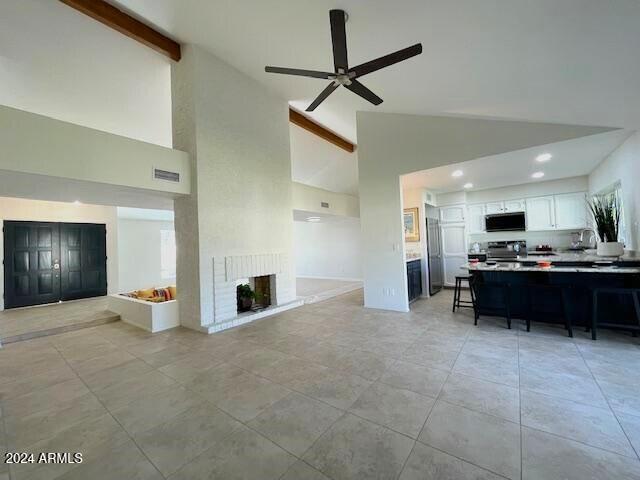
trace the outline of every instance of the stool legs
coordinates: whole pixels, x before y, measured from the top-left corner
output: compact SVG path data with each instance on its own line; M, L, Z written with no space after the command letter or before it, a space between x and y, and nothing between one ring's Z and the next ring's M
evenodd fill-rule
M598 293L596 289L592 294L593 296L592 314L591 325L591 336L594 341L597 339L597 335L596 330L597 326L598 302Z
M565 328L567 329L569 338L573 338L572 323L571 317L570 317L567 303L566 292L564 288L561 290L562 308L563 312L563 316L565 320Z
M454 314L457 306L459 307L459 297L461 285L461 281L457 278L455 280L454 294L452 311Z
M511 329L511 313L510 308L509 293L509 289L508 287L504 287L503 292L503 294L505 305L506 314L507 322L508 329Z

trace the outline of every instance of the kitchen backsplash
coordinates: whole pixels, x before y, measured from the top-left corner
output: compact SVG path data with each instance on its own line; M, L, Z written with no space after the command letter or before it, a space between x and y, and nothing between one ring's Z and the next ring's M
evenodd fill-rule
M485 249L487 242L494 241L525 240L527 244L527 248L531 249L540 244L550 245L554 249L571 247L572 231L550 231L528 232L493 232L468 235L469 249L477 241Z

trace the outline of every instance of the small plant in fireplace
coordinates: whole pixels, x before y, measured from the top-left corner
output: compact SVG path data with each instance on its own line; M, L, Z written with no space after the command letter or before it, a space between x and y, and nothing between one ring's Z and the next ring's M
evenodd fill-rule
M249 311L252 307L255 296L254 292L249 284L241 284L236 287L237 291L237 311L242 312Z

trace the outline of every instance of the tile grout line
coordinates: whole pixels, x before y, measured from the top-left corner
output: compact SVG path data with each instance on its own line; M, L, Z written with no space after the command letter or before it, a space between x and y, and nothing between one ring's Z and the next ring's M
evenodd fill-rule
M451 404L452 403L439 399L446 383L453 372L453 366L451 370L448 374L447 377L444 381L432 408L424 422L417 439L415 440L414 447L416 443L420 443L436 450L442 453L474 466L484 471L486 471L498 476L506 479L507 477L477 464L466 459L459 457L434 446L423 441L419 440L420 433L423 431L432 413L436 403L440 401ZM470 327L465 334L465 339L458 353L454 362L454 367L471 334L472 329ZM477 413L482 413L462 406L458 407ZM492 417L507 421L500 417L491 414ZM399 478L406 465L406 461L405 464L398 478Z
M140 452L160 475L163 479L168 477L165 477L137 443L130 433L126 430L122 424L114 417L112 413L89 387L76 371L73 369L64 356L58 349L56 345L52 345L54 349L56 349L63 359L69 368L71 368L78 377L85 387L96 399L104 409L111 417L120 427L123 431L130 439L136 447ZM80 464L68 471L76 470L81 464Z
M463 349L467 342L470 334L470 327L466 332L464 341L458 352L450 370L448 372L446 377L442 383L438 393L432 406L427 416L424 421L422 426L417 436L411 451L407 457L397 478L400 478L405 468L407 463L410 456L413 452L420 436L429 420L436 405L439 400L443 390ZM416 344L420 340L416 340L412 345L412 346ZM429 329L427 329L425 333L429 333Z
M636 460L640 461L640 457L639 453L634 446L625 430L620 421L617 414L611 405L609 398L608 398L590 367L583 354L581 349L576 345L579 353L594 381L608 405L609 409L610 410L623 433L629 445L636 455Z
M518 404L519 419L520 441L520 479L523 480L524 472L523 464L524 450L523 446L524 444L524 434L522 426L522 396L521 379L520 356L520 331L518 331L517 336L517 352L518 374Z

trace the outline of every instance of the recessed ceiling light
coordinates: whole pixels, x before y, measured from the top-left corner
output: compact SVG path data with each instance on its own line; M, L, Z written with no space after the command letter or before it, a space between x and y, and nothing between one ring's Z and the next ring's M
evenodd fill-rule
M545 153L541 154L536 157L536 161L541 162L545 162L551 159L552 158L552 154L548 153Z
M468 189L473 188L473 183L468 183L464 184L463 188Z
M531 175L533 179L534 178L542 178L544 176L544 172L540 171L539 171L537 172L536 172Z
M321 220L321 218L319 217L307 217L306 221L309 222L320 222Z
M463 175L463 171L461 170L456 170L451 173L452 177L461 177Z

